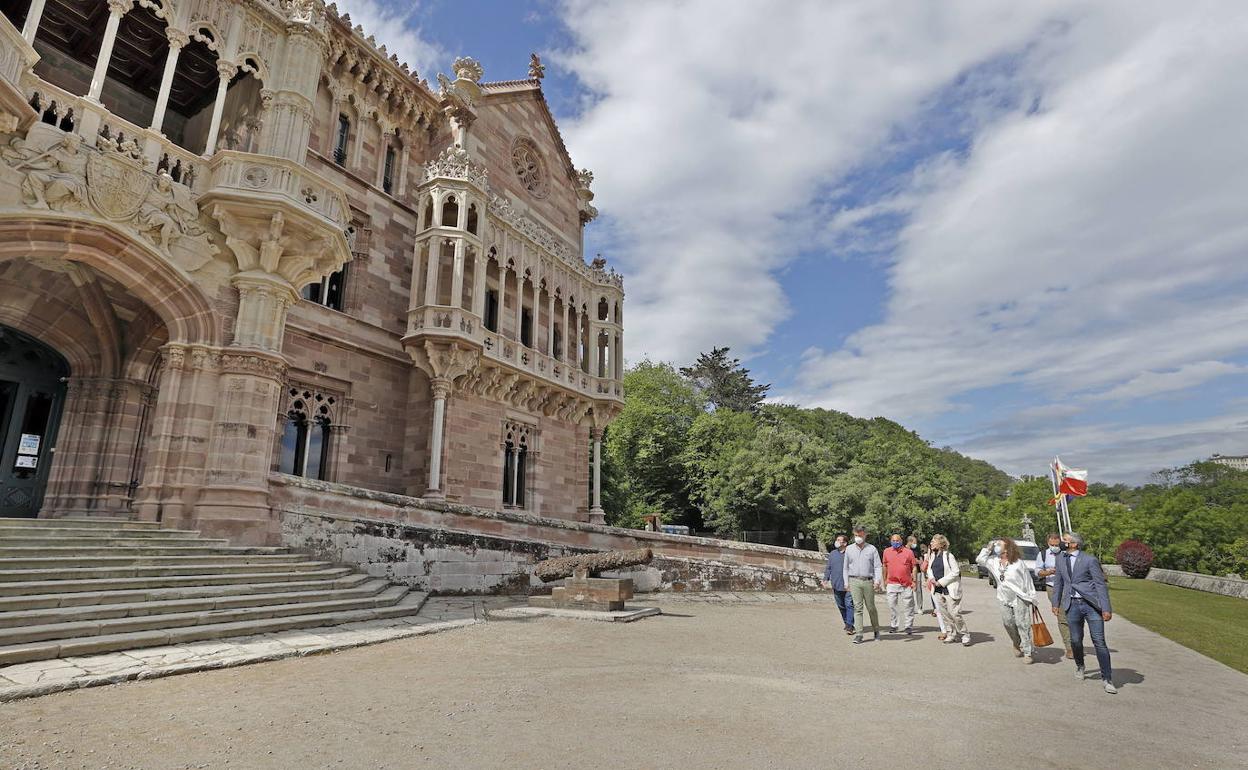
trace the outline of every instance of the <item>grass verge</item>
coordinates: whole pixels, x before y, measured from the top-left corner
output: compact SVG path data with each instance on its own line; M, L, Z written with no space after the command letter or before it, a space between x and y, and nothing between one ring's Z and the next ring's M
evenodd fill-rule
M1248 602L1242 599L1173 586L1148 580L1110 577L1111 600L1114 611L1133 622L1240 671L1248 674Z

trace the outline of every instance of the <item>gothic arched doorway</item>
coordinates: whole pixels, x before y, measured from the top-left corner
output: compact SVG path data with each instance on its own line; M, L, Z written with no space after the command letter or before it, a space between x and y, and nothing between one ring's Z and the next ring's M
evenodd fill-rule
M58 352L29 336L9 327L0 325L0 517L34 517L40 509L47 481L65 394L65 383L69 373L68 363Z

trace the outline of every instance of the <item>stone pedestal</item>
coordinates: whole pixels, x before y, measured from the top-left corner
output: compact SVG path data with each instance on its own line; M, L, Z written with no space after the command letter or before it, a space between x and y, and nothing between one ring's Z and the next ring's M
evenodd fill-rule
M596 578L589 577L586 570L578 569L571 578L566 579L563 586L555 587L550 597L530 597L530 605L540 607L552 607L560 609L581 609L605 611L622 611L627 600L634 597L632 579Z

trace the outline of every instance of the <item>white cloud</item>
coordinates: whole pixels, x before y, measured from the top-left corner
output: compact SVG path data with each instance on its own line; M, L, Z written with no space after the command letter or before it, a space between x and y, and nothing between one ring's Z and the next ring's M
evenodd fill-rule
M1161 372L1148 371L1105 391L1088 396L1089 400L1126 401L1150 397L1162 394L1184 391L1221 376L1246 372L1248 368L1215 360L1207 360L1184 365L1174 370Z
M1248 276L1248 225L1242 211L1248 196L1248 153L1242 140L1248 105L1238 96L1248 61L1248 16L1240 5L1095 5L1027 63L1045 94L1036 113L1015 112L982 129L963 163L945 167L945 179L915 205L890 274L891 292L885 322L857 331L843 348L808 357L798 388L811 401L863 413L920 418L951 408L954 399L974 389L1010 383L1032 386L1057 397L1072 390L1106 385L1124 397L1145 395L1145 385L1191 386L1221 357L1248 349L1248 312L1241 295ZM1170 368L1179 372L1153 380L1140 372Z
M436 65L446 58L445 53L424 34L418 22L418 3L409 3L390 5L378 0L336 0L339 12L350 14L352 26L362 26L365 36L373 35L379 46L385 44L388 53L396 54L401 62L405 62L417 71L420 77L431 78Z
M613 217L614 254L627 268L630 310L628 353L682 361L715 344L728 344L742 352L761 347L789 310L774 273L810 244L819 214L809 203L816 190L867 159L895 125L922 108L923 100L971 66L1024 46L1059 6L1004 5L990 0L934 5L920 0L899 3L800 1L782 5L714 1L609 3L570 0L563 11L575 46L558 57L596 96L581 117L563 126L575 158L598 172L596 190L604 212Z

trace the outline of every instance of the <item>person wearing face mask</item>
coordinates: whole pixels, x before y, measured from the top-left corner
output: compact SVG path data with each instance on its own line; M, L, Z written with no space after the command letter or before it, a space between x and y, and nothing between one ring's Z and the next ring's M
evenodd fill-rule
M1112 610L1104 571L1097 558L1083 551L1083 538L1076 533L1067 533L1062 539L1067 551L1059 559L1053 590L1057 602L1052 612L1064 611L1068 620L1077 679L1082 681L1085 677L1083 635L1085 622L1093 642L1105 693L1117 694L1112 678L1111 658L1104 634L1105 623L1112 619Z
M1035 563L1036 572L1037 576L1045 580L1047 595L1054 612L1057 616L1060 635L1065 647L1065 655L1067 659L1073 659L1069 627L1065 612L1061 610L1055 597L1054 586L1058 560L1064 549L1060 536L1056 533L1049 533L1047 540L1048 548L1037 556Z
M987 569L996 580L998 599L1000 603L1003 624L1013 643L1015 656L1023 658L1024 664L1031 664L1033 651L1031 626L1032 622L1032 608L1036 601L1034 580L1015 542L1009 538L1003 538L993 542L981 550L977 558L977 563Z
M901 628L908 635L913 634L913 622L915 614L914 595L914 577L917 566L917 561L912 551L905 546L901 535L894 533L890 539L890 545L883 557L886 580L886 592L890 615L890 631L895 634Z
M837 535L835 541L834 548L829 551L824 576L824 587L832 590L838 611L838 615L843 622L845 633L854 634L854 612L852 598L849 594L849 589L844 577L844 561L847 544L846 535Z
M860 526L854 530L853 544L846 548L844 559L844 582L849 586L854 610L854 645L863 643L864 613L869 614L875 641L880 639L877 611L875 601L875 591L880 590L882 582L882 570L880 556L877 549L866 541L866 529Z
M906 546L913 554L915 559L914 588L914 598L913 602L916 616L922 613L923 597L922 572L921 566L922 562L922 557L916 536L913 534L907 537Z
M945 633L945 643L956 643L960 640L963 646L970 646L971 639L960 610L962 595L960 567L956 559L950 552L949 542L945 536L938 534L932 537L925 573L929 588L936 603L938 615Z

